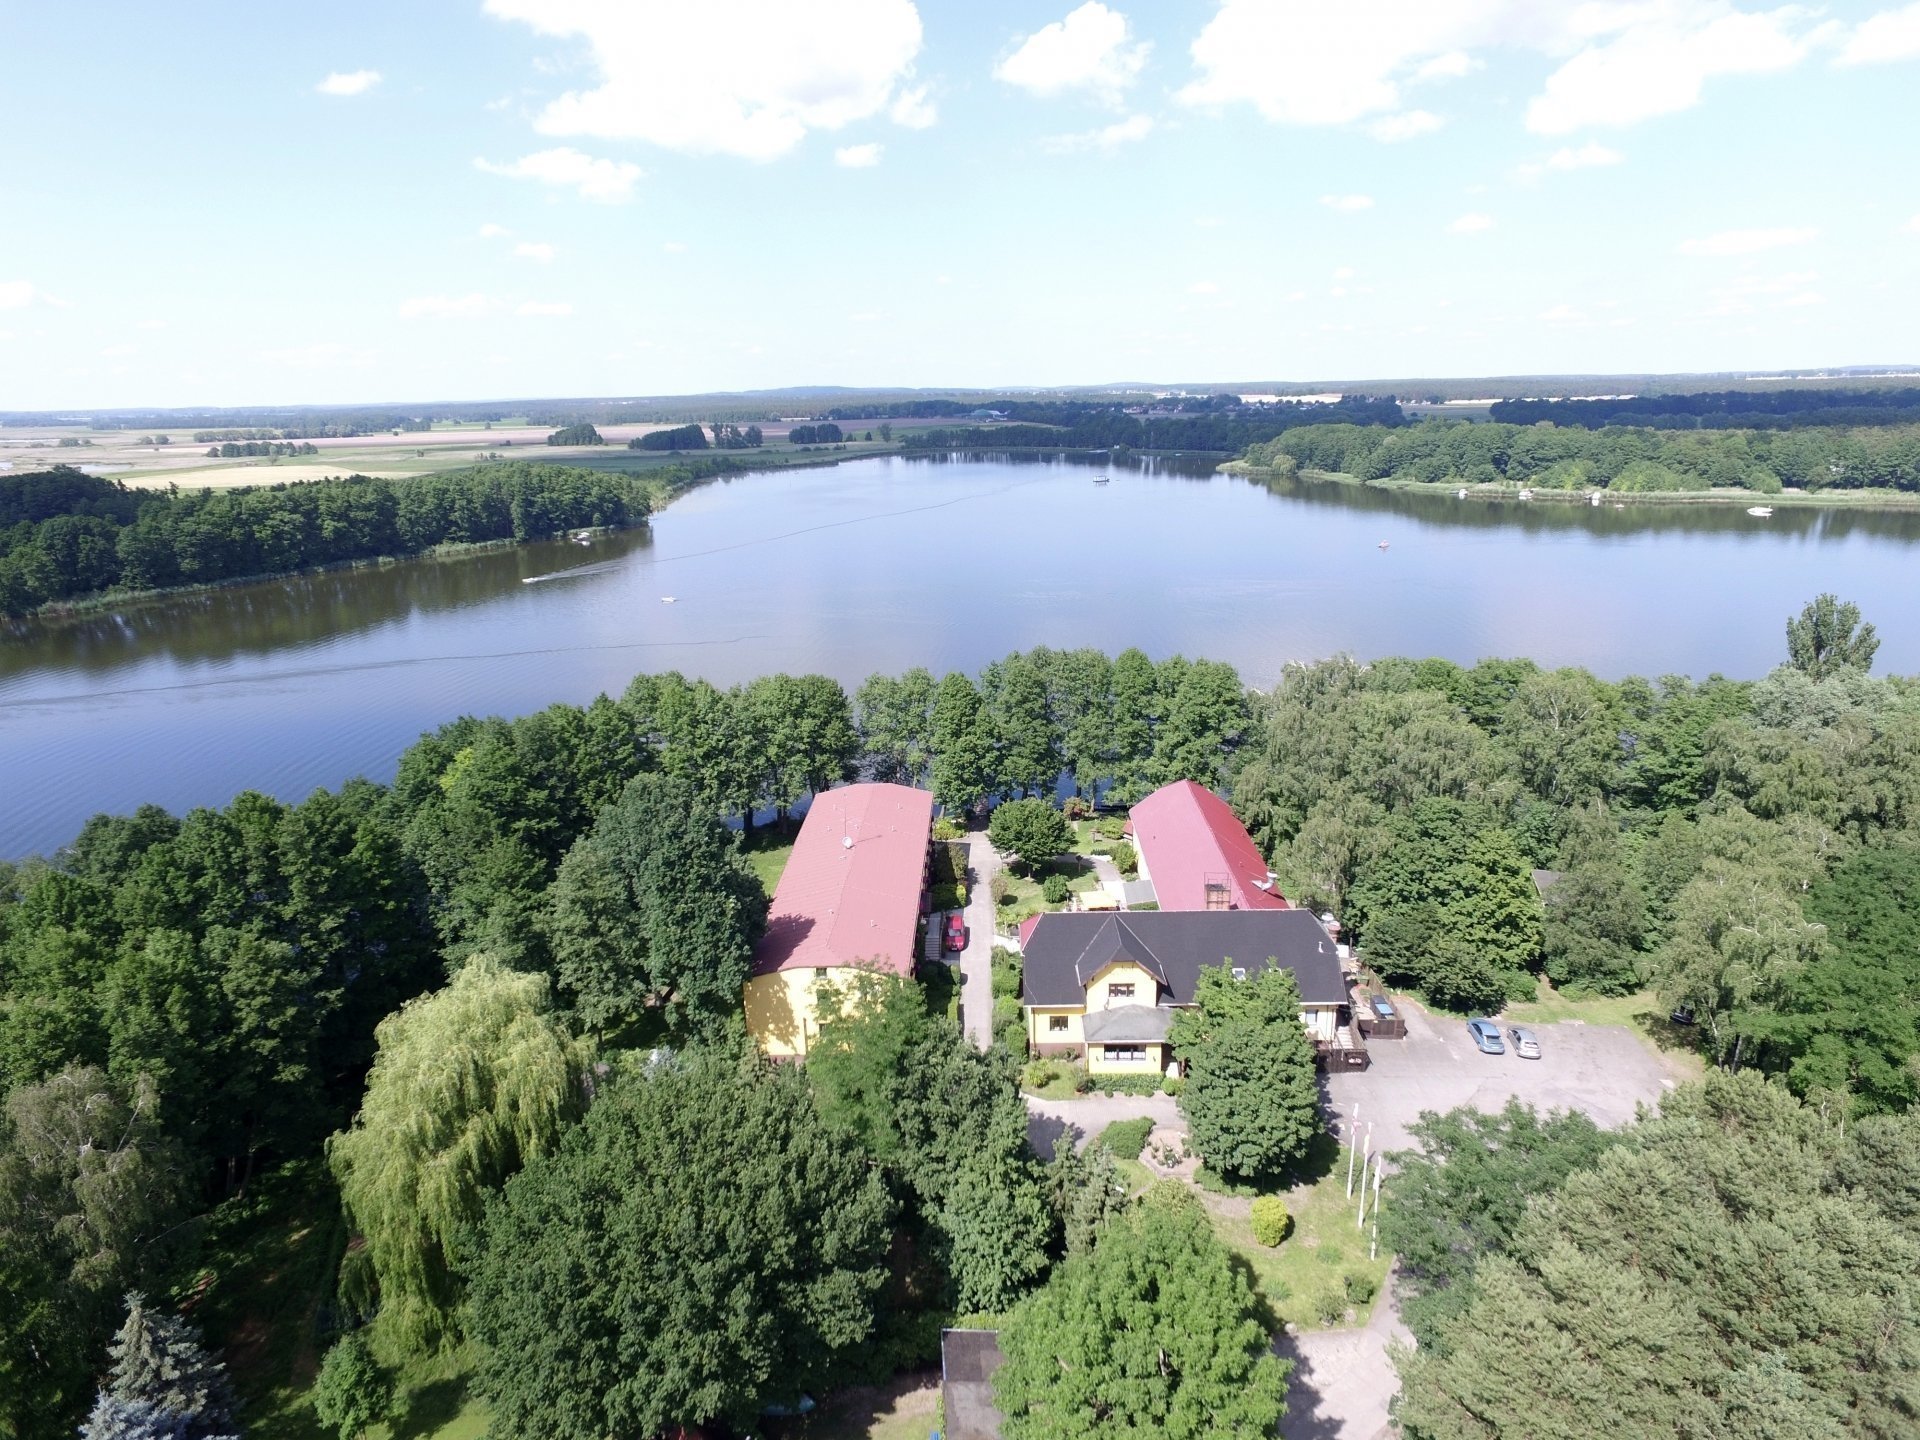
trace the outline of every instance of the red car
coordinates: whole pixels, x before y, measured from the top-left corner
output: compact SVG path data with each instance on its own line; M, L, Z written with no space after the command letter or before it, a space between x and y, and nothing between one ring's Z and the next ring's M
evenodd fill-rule
M951 912L947 918L945 936L946 949L951 952L963 951L967 943L967 930L963 915L959 912Z

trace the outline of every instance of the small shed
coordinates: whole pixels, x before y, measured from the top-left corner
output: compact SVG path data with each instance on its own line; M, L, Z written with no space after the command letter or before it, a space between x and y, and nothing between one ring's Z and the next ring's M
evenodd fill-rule
M992 1377L1003 1361L995 1330L949 1329L942 1332L942 1390L946 1427L943 1440L1001 1440L1001 1417L994 1399Z

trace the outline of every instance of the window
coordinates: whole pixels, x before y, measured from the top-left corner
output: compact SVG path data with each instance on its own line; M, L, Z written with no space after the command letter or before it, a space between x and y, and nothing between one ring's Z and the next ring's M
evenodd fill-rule
M1135 994L1135 987L1133 983L1116 983L1108 985L1108 996L1110 1000L1125 999L1131 1000Z
M1136 1045L1114 1045L1110 1044L1103 1047L1105 1058L1109 1061L1134 1062L1144 1062L1147 1058L1144 1046Z
M1069 1018L1064 1015L1051 1015L1049 1019L1048 1028L1050 1032L1066 1032L1069 1028Z

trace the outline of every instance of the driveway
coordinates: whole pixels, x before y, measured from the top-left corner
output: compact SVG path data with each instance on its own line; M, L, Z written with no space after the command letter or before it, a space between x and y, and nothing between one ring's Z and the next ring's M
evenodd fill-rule
M1294 1362L1280 1433L1285 1440L1376 1440L1393 1435L1387 1408L1400 1387L1387 1351L1390 1343L1412 1345L1411 1337L1399 1320L1391 1274L1366 1326L1356 1330L1338 1329L1277 1336L1274 1350Z
M1149 1116L1158 1125L1186 1131L1186 1122L1178 1111L1176 1097L1160 1094L1144 1096L1092 1095L1066 1100L1047 1100L1031 1095L1025 1096L1029 1117L1029 1138L1036 1152L1044 1159L1051 1159L1060 1140L1070 1135L1076 1148L1084 1148L1088 1141L1115 1121Z
M961 1010L964 1033L984 1052L992 1043L991 955L994 938L995 911L989 883L1001 865L983 827L967 833L968 859L968 902L965 912L969 940L959 962L962 974Z
M1631 1122L1640 1104L1655 1105L1676 1082L1666 1066L1631 1030L1571 1022L1530 1026L1539 1040L1543 1058L1523 1061L1511 1052L1497 1056L1480 1054L1468 1037L1464 1021L1429 1013L1414 1002L1396 996L1396 1004L1406 1018L1407 1036L1402 1040L1369 1039L1367 1046L1372 1063L1366 1072L1338 1071L1327 1076L1327 1092L1341 1139L1351 1138L1356 1104L1361 1135L1370 1123L1375 1151L1412 1148L1408 1127L1424 1111L1443 1112L1465 1104L1492 1114L1514 1097L1540 1110L1571 1109L1585 1113L1610 1129Z

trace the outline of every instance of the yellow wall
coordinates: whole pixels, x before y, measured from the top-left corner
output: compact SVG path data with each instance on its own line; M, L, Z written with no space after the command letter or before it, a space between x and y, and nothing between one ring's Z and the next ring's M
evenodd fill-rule
M824 980L844 985L853 973L845 968L785 970L748 979L744 995L744 1012L749 1032L767 1055L779 1058L803 1058L818 1030L816 986Z
M1035 1045L1084 1044L1083 1009L1062 1007L1044 1008L1028 1007L1028 1040ZM1061 1032L1050 1029L1049 1016L1064 1016L1068 1021L1067 1028Z
M1087 987L1087 1010L1130 1005L1154 1006L1158 999L1158 981L1152 974L1133 964L1124 962L1112 965L1097 974ZM1134 986L1132 998L1112 998L1110 987L1115 983Z

